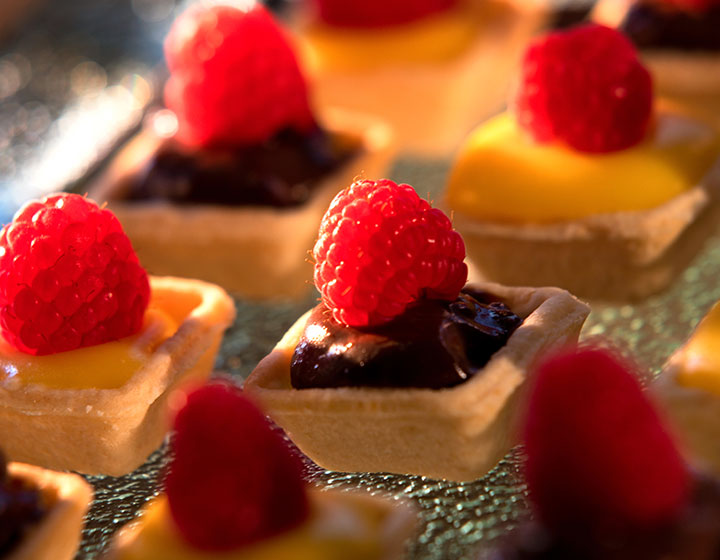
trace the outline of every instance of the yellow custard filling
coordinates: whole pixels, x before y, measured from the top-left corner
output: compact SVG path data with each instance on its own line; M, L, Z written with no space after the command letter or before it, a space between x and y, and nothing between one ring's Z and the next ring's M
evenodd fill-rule
M477 13L468 3L461 3L457 8L430 16L417 21L390 27L366 29L335 28L319 22L307 27L302 37L301 45L311 66L322 69L347 70L361 70L387 66L439 63L455 57L466 49L478 32L480 23Z
M0 337L0 385L15 385L38 384L55 389L113 389L121 387L139 370L158 346L176 332L179 324L176 318L159 308L151 307L146 311L143 329L135 335L116 341L60 353L41 356L33 356L14 349Z
M717 303L698 326L685 347L684 354L676 380L682 386L701 389L720 396L720 303Z
M475 219L505 222L545 223L578 219L597 214L625 211L638 211L657 207L698 184L713 167L720 153L720 134L712 127L677 113L659 112L652 129L643 142L626 150L607 154L588 154L575 151L555 143L542 144L534 142L527 133L520 128L511 114L505 113L478 127L471 135L458 157L450 177L446 197L448 207Z
M184 542L171 520L166 497L162 496L150 503L139 522L139 527L133 539L119 547L113 557L118 560L307 560L367 560L381 557L382 552L378 536L383 518L368 508L363 509L351 508L341 500L314 500L311 518L299 528L265 541L244 547L236 551L222 552L211 552L194 549Z

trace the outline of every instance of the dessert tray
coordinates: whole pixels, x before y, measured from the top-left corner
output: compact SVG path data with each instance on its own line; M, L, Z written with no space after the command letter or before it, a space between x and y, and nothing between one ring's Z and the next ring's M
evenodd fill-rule
M5 224L21 201L66 185L82 193L83 184L74 181L85 176L139 124L153 98L154 86L151 69L161 57L160 43L172 16L175 1L101 3L82 0L70 6L48 4L31 31L6 44L0 51L0 124L0 140L6 148L0 152L0 217ZM371 494L410 500L419 510L418 532L408 546L409 559L474 558L485 547L527 518L528 510L520 465L523 449L515 448L485 478L462 484L416 476L329 472L307 461L311 480L320 488L356 489ZM720 235L716 235L667 292L634 305L594 304L580 340L596 339L631 353L642 365L657 373L715 301L720 299ZM141 467L125 477L87 476L96 494L88 516L78 559L99 558L114 533L134 516L144 503L161 491L158 481L168 460L166 444ZM296 318L316 303L316 292L297 303L256 304L237 299L237 319L225 335L215 367L217 374L241 382L268 352ZM438 201L440 188L445 183L450 162L400 158L390 170L390 179L413 184L421 195ZM66 44L51 50L51 30L62 24L68 29ZM69 158L65 146L71 146L75 157Z

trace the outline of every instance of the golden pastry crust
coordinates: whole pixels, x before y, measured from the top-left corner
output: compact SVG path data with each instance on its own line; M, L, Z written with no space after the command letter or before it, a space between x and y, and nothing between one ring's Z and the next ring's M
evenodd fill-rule
M582 297L615 300L635 300L660 291L667 287L689 263L699 250L710 233L715 230L720 213L720 161L699 185L656 208L641 211L601 214L578 220L553 224L507 224L477 221L456 210L452 213L454 226L464 236L469 260L476 275L471 278L488 279L507 284L558 285Z
M370 177L382 176L393 154L392 136L387 126L372 118L342 111L329 111L323 121L331 133L342 135L358 147L358 154L319 185L308 202L298 207L280 208L263 206L225 207L217 205L180 205L159 201L125 203L121 199L131 178L139 172L163 140L146 128L134 138L114 160L110 167L90 188L89 196L99 202L107 202L122 224L144 266L153 274L200 278L220 285L231 291L250 298L271 299L297 298L307 293L312 271L306 260L315 240L319 223L332 198L359 175Z
M686 448L687 454L704 470L720 477L720 397L704 389L681 385L676 378L691 358L685 345L672 355L650 388L651 392L669 418L671 426L678 432L678 439Z
M348 523L357 523L359 534L376 541L377 556L369 556L338 548L336 558L365 558L369 560L390 560L403 558L407 541L414 532L417 524L417 512L405 502L399 502L358 493L335 490L324 491L311 488L308 492L311 506L311 516L307 523L310 527L306 539L316 535L321 539L333 540L332 518L340 518L341 534L348 534ZM302 538L282 543L289 535L281 534L272 539L261 542L242 551L219 554L221 558L265 558L277 560L302 557L309 557L307 551L302 550ZM103 560L124 560L129 557L139 560L137 550L129 553L143 528L143 516L121 529ZM189 550L183 558L211 558L213 554L199 552L195 554ZM347 514L357 514L358 519L354 519Z
M57 472L30 465L19 463L9 463L8 468L10 476L24 480L41 493L48 506L45 516L33 527L28 532L25 538L4 560L70 560L74 557L80 542L84 516L92 498L92 491L89 485L78 475Z
M56 389L34 384L21 385L3 384L0 390L0 444L10 458L56 469L117 476L132 471L143 463L149 454L160 445L168 429L167 406L171 392L184 384L203 381L210 374L223 332L234 318L234 302L221 288L200 281L166 277L151 277L151 302L166 302L179 315L184 317L175 334L160 344L141 369L134 374L127 383L116 389ZM103 372L90 372L99 376Z
M495 284L477 284L477 288L497 295L524 321L501 350L495 353L483 370L465 383L449 389L380 389L368 388L292 389L290 382L290 360L303 331L308 314L300 318L286 334L271 353L259 363L246 382L245 389L287 433L303 452L321 466L336 471L392 472L468 481L482 476L500 460L517 441L514 426L518 399L528 370L541 355L556 347L575 342L590 308L565 291L555 288L511 288Z
M501 109L505 101L515 69L529 38L541 25L547 14L538 0L483 0L470 2L480 23L480 30L471 45L459 56L447 62L423 65L411 64L405 66L391 65L363 70L354 69L342 70L319 68L309 55L307 65L319 107L338 106L380 116L390 124L394 130L400 150L425 157L445 157L454 151L468 132L478 123ZM368 94L367 88L382 93ZM302 44L302 28L299 34Z

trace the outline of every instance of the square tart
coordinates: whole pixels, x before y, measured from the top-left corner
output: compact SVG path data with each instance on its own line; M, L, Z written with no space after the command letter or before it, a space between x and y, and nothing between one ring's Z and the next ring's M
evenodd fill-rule
M9 463L8 470L10 477L23 480L40 493L47 509L42 519L36 524L29 528L25 537L4 559L9 560L71 560L77 551L80 542L84 516L92 499L92 490L82 477L72 474L52 471L35 466L21 463Z
M698 365L704 359L692 351L690 347L696 334L703 326L704 319L686 344L676 351L667 362L659 375L650 387L651 392L669 418L671 424L678 434L678 439L685 446L687 453L702 469L712 473L716 476L720 476L720 395L700 387L687 386L679 382L678 377L689 365ZM720 351L720 338L716 338L714 351ZM720 308L717 303L711 312L717 316L720 312ZM720 369L716 374L720 377Z
M542 0L467 0L468 12L478 20L478 33L465 50L454 58L439 62L378 65L370 68L324 68L316 59L310 47L304 45L305 61L319 107L342 107L381 117L393 128L400 151L423 157L437 158L450 156L473 126L502 109L515 71L527 42L548 16ZM314 23L300 22L298 36L300 45L306 42L303 38L306 29L312 30ZM368 93L368 88L381 93ZM372 40L371 30L367 40Z
M508 224L478 221L456 210L453 214L453 223L465 240L472 279L488 279L510 285L557 285L583 298L617 301L633 301L661 291L669 286L700 250L706 239L716 230L720 214L720 159L699 184L659 206L648 210L599 214L576 220L547 224Z
M149 123L126 145L89 189L89 197L99 202L106 202L121 222L135 249L142 264L153 274L198 278L221 285L229 291L251 299L298 299L308 292L312 269L306 264L307 256L315 241L320 221L333 197L361 174L371 178L383 175L393 155L392 133L385 124L373 118L337 110L328 112L322 121L328 131L340 141L357 148L357 153L338 169L315 186L310 200L298 207L280 208L268 206L226 206L210 204L181 205L160 201L123 202L123 194L134 177L142 170L164 139L155 132Z
M556 348L576 342L583 323L589 312L589 307L564 290L556 288L515 288L492 284L478 284L473 287L496 295L524 320L502 349L495 353L482 371L458 386L441 390L411 388L387 389L356 387L309 389L297 390L290 386L290 361L304 328L308 314L300 318L278 343L273 351L261 361L245 383L245 390L257 400L270 417L282 427L297 446L318 465L330 470L411 474L462 481L475 479L485 474L517 443L515 423L519 398L528 371L540 356Z
M703 51L685 51L678 49L642 48L641 55L643 61L648 67L653 77L655 87L661 96L685 105L698 115L720 126L720 51L713 52ZM592 20L616 28L620 26L635 0L599 0L593 8Z
M198 551L185 545L170 518L166 498L162 496L149 503L141 517L121 529L103 560L149 560L157 556L153 545L163 546L166 555L181 556L185 560L209 560L215 556L219 559L230 560L243 559L252 560L265 559L280 560L312 557L312 550L303 550L303 538L310 539L314 536L335 548L333 558L375 560L387 560L403 558L408 540L416 529L417 511L405 503L348 491L309 489L310 519L298 528L258 542L238 550L214 554L204 551ZM346 550L341 550L337 544L347 532L350 524L356 524L360 539L373 539L368 543L347 543ZM154 526L150 536L142 535L147 517ZM333 520L339 520L338 527L333 526Z
M151 277L151 306L159 307L178 322L177 331L159 344L142 365L122 386L112 389L84 388L56 388L34 383L14 383L7 381L0 385L0 444L9 458L60 470L71 470L89 474L103 474L117 476L128 473L144 463L148 455L160 445L169 427L167 415L168 399L174 390L187 384L200 382L209 376L224 331L234 318L234 302L221 288L200 281L166 277ZM89 371L87 375L102 375L102 371Z

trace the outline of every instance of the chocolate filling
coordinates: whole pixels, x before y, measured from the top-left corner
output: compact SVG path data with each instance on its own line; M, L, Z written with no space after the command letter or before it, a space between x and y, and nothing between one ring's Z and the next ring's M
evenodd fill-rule
M279 207L288 207L302 204L309 199L314 188L330 173L358 153L358 146L348 138L330 134L318 128L307 135L288 128L279 132L265 143L238 148L233 150L189 148L171 139L164 142L136 179L129 185L124 197L128 200L165 200L180 204L265 205Z
M336 322L322 303L313 310L291 361L291 384L296 389L340 387L344 386L442 388L455 386L467 380L484 367L494 353L504 346L522 320L493 295L482 292L464 290L454 302L423 299L412 305L401 315L390 322L380 326L359 328L347 327Z
M720 482L697 475L692 501L688 507L675 522L644 530L632 530L628 527L625 535L588 536L586 530L569 528L564 539L551 535L537 523L531 523L512 534L508 541L488 555L480 557L496 560L617 560L717 560L720 556ZM568 538L574 534L574 539Z
M22 539L28 527L38 522L45 513L42 505L40 496L36 489L30 488L22 481L9 476L4 458L0 452L0 557L10 552Z
M682 11L650 2L636 2L629 10L621 26L621 30L640 48L674 49L704 51L720 51L720 5L713 6L702 12Z

